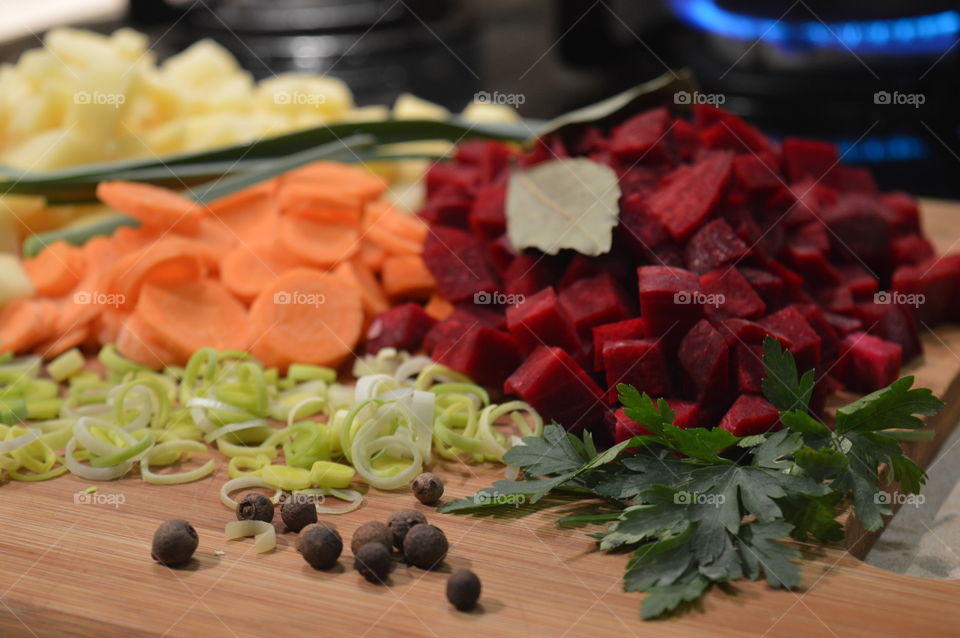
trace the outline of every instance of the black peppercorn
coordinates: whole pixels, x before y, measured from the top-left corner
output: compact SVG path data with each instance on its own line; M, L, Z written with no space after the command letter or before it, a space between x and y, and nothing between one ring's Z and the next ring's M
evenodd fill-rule
M444 489L443 483L438 477L431 473L426 472L419 475L412 483L412 489L415 496L420 502L426 505L431 505L437 503L443 495Z
M360 526L353 534L351 544L351 552L356 555L359 549L365 545L371 543L377 543L381 544L389 551L392 549L393 539L392 533L386 524L379 521L370 521Z
M291 499L283 504L281 508L281 517L284 523L290 531L299 532L304 528L309 525L317 523L318 519L315 505L312 501L303 499Z
M342 551L343 546L341 537L337 531L320 524L309 524L300 531L297 541L297 549L303 556L307 563L316 569L328 569L336 563Z
M406 535L403 544L403 551L406 561L410 564L423 569L431 569L440 564L445 557L449 547L445 534L437 527L427 524L420 524L412 527Z
M383 584L389 573L392 565L392 561L389 550L378 542L371 542L359 548L355 555L354 567L365 579L373 583Z
M239 503L236 512L237 520L258 520L266 522L272 522L274 514L274 505L270 499L263 495L258 493L252 493L245 496Z
M464 569L453 573L449 578L447 582L446 591L447 598L452 605L457 609L461 611L466 611L472 608L476 603L480 595L481 589L481 583L476 574L469 570Z
M151 555L153 559L162 564L169 566L176 566L187 562L198 547L198 536L194 528L184 520L168 520L160 525L153 536Z
M394 512L388 519L388 525L392 533L394 546L402 550L404 539L409 529L415 525L428 523L425 516L416 510L406 509Z

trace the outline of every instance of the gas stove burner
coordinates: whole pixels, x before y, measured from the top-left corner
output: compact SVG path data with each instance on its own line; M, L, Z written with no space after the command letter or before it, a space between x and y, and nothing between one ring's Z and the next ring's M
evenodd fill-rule
M750 13L744 11L745 4L758 6L762 3L736 3L736 10L720 0L669 0L669 4L676 15L689 25L703 32L735 40L764 42L785 51L800 51L825 48L843 49L866 55L890 56L942 54L954 45L960 32L960 11L951 9L919 13L904 11L902 15L890 17L890 12L874 7L862 9L862 13L885 16L865 19L831 19L837 7L812 10L804 3L788 5L775 15L768 3Z

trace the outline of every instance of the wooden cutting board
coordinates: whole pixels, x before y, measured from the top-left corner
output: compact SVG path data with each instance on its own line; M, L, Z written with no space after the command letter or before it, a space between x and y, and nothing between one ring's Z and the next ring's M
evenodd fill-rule
M193 484L170 487L150 486L135 478L99 485L95 503L84 503L79 495L90 483L68 476L39 484L9 483L0 490L0 637L64 637L199 636L232 638L321 635L366 637L425 636L584 636L876 638L880 636L939 637L960 635L960 610L955 603L960 587L956 582L925 580L881 571L858 560L871 540L851 524L850 549L803 546L803 588L795 592L772 590L763 583L740 582L726 592L714 587L697 610L666 621L644 622L637 616L641 597L620 590L626 557L598 553L585 528L558 530L551 521L571 506L554 502L525 517L526 509L486 518L437 515L405 493L388 494L371 491L364 506L352 514L326 518L347 540L362 522L385 519L395 509L415 507L446 532L452 547L441 570L426 572L398 564L387 587L368 584L353 569L348 548L336 568L326 573L310 569L295 550L293 534L279 534L275 553L254 554L252 539L224 542L223 525L234 517L218 500L218 490L228 476L222 457L215 475ZM931 425L940 432L937 441L912 448L915 456L926 464L960 415L960 326L946 326L924 336L926 359L908 371L947 400L948 408ZM150 538L159 521L174 517L190 520L200 535L199 549L187 569L173 570L156 565L149 557ZM942 252L960 248L960 205L928 201L924 206L926 231ZM445 580L452 570L470 567L483 581L482 606L468 614L454 611L444 599ZM502 468L449 463L435 468L446 480L448 497L467 496L502 476Z

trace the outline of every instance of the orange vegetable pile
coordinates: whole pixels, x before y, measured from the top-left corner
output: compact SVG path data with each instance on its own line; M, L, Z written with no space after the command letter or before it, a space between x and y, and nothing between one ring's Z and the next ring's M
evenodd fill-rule
M122 227L109 237L97 237L78 247L59 240L23 264L36 289L35 297L10 303L0 311L0 351L35 352L49 359L77 345L94 348L114 342L122 355L153 368L182 364L200 347L249 350L265 365L285 369L293 361L337 367L357 348L370 318L395 303L429 300L436 286L419 253L428 230L418 218L399 211L381 198L386 188L382 181L363 169L321 161L205 205L160 187L130 182L104 182L97 189L103 203L140 221L139 228Z

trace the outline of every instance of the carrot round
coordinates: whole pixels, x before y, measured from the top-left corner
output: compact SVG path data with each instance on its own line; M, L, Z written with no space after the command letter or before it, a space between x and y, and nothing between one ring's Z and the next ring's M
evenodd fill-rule
M287 252L280 249L272 242L261 241L253 244L240 244L222 257L219 268L220 278L225 287L240 299L248 303L254 299L261 290L272 283L283 273L303 264Z
M147 282L166 283L200 279L207 273L207 260L194 241L174 236L169 236L137 251L126 254L116 261L103 278L103 292L112 295L107 302L111 305L128 309L136 303L141 287Z
M225 236L231 237L240 242L248 242L275 238L278 232L279 214L273 196L261 191L242 198L234 199L239 193L209 204L208 209L210 225Z
M53 330L59 333L68 332L81 325L85 325L94 319L104 308L96 302L106 301L104 279L106 273L117 260L120 254L111 239L106 237L93 237L82 248L86 266L81 279L70 294L65 297L57 316Z
M0 352L7 352L22 353L30 350L46 336L48 328L48 322L41 304L35 300L23 299L10 302L0 310Z
M450 316L454 312L455 308L450 302L437 293L430 297L428 302L424 307L424 312L438 321L442 321Z
M158 229L162 231L173 230L186 234L195 234L199 229L199 223L203 213L203 207L181 195L170 190L149 184L119 181L100 183L97 188L97 196L103 203L140 221L145 227Z
M249 329L246 309L241 302L231 295L223 285L213 280L203 279L194 281L182 281L164 284L148 283L143 286L134 313L170 352L178 356L180 363L185 362L195 351L208 346L219 350L246 349L249 339Z
M53 297L61 297L71 291L80 280L86 264L86 260L82 250L64 241L57 241L48 245L35 257L24 261L23 266L34 285L37 293L42 296Z
M334 273L341 276L353 286L360 294L365 313L370 317L389 309L389 302L375 276L357 257L349 261L343 262L335 268Z
M436 282L420 255L398 255L385 258L381 275L383 283L384 292L392 299L401 300L427 300L436 289Z
M339 276L307 268L298 268L287 272L262 291L251 307L251 323L255 335L251 351L265 366L285 369L294 362L338 367L353 351L360 339L364 318L360 294Z
M292 214L308 216L323 222L356 226L360 224L364 201L354 194L332 189L318 188L315 184L304 181L292 181L283 183L277 194L277 204L282 215Z
M413 215L402 212L398 210L388 202L380 200L370 202L365 206L363 222L364 230L374 227L389 234L421 245L425 240L429 231L428 226L419 218Z
M298 258L309 264L329 268L351 257L359 249L358 233L356 228L344 225L328 224L305 216L286 216L281 220L279 240L282 248L289 251Z
M136 314L127 317L118 332L115 343L119 353L126 358L154 369L160 369L168 365L176 365L182 362L179 357L161 342Z
M63 333L58 334L53 337L42 342L32 349L35 353L48 360L56 357L64 352L85 342L90 334L89 325L82 325Z
M363 239L358 250L358 257L369 270L374 273L379 273L382 267L383 262L387 254L385 250L378 245L365 239Z
M318 193L336 193L343 197L352 197L360 203L376 199L382 195L386 189L386 184L378 177L366 170L352 166L333 162L315 162L293 170L284 175L282 179L284 186L296 182L301 182L309 185Z

